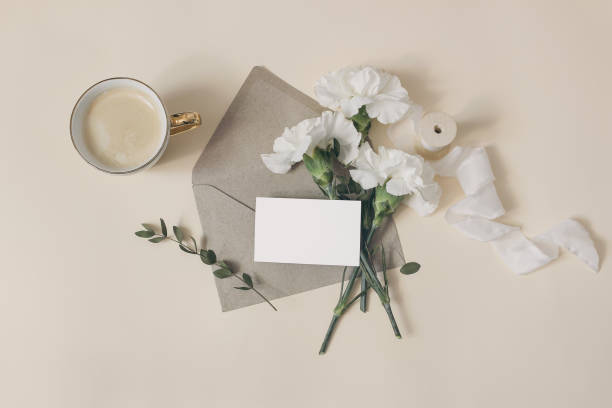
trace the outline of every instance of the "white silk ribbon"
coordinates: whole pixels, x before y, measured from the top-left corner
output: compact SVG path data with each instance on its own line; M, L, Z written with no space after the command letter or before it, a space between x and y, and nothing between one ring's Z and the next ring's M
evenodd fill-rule
M508 267L518 274L531 272L547 264L559 256L559 246L573 253L595 271L599 270L599 257L589 233L580 223L572 219L567 219L554 226L547 232L530 239L524 236L519 227L511 226L493 221L504 214L505 210L497 194L494 184L495 177L492 171L486 151L483 147L473 148L456 146L444 158L430 163L438 175L446 177L456 177L466 195L464 199L450 207L445 216L447 222L469 237L492 244Z

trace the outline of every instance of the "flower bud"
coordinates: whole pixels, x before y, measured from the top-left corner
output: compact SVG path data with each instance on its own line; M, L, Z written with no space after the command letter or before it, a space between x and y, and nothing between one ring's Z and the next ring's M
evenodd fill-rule
M303 159L307 169L311 175L316 184L324 190L328 190L332 184L333 178L333 153L328 150L324 150L317 147L311 156L304 154Z
M393 214L403 199L403 196L396 196L388 193L384 185L376 187L375 193L375 197L373 201L374 219L372 224L374 228L379 227L386 216Z

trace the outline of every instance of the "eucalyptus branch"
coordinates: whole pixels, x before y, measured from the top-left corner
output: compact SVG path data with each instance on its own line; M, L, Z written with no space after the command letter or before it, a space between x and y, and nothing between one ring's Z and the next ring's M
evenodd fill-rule
M210 266L217 266L218 268L213 271L214 276L221 280L231 276L242 282L245 286L234 287L234 289L245 291L251 290L264 300L271 307L276 311L276 307L259 291L254 286L252 278L247 272L239 275L233 271L225 261L221 260L219 261L214 251L210 249L198 248L196 240L191 236L187 237L181 228L173 226L174 237L168 235L167 227L165 221L160 218L160 227L161 233L156 233L154 229L148 224L142 224L144 230L134 232L136 236L147 239L152 243L159 243L165 240L169 240L175 242L183 252L194 255L198 255L203 263ZM193 246L186 242L190 240Z

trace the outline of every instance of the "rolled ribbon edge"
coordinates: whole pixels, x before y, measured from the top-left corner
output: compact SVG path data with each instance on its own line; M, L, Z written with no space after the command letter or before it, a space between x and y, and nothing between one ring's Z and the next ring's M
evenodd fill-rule
M525 274L536 270L546 265L558 257L560 247L574 254L595 272L599 271L599 256L589 233L583 225L574 219L568 218L553 226L545 233L541 234L530 240L521 232L519 227L513 227L493 220L504 214L503 206L494 186L494 177L488 156L484 147L475 148L456 146L443 158L431 163L434 171L441 176L457 178L466 196L448 209L445 215L446 221L470 238L491 243L507 266L517 274ZM501 206L501 210L493 207L497 205Z

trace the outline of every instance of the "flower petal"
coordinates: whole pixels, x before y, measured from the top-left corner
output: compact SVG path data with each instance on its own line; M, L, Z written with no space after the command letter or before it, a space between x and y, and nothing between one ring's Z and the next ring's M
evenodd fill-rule
M276 167L275 163L288 159L291 165L301 161L304 153L307 153L312 143L312 138L311 134L316 126L320 124L320 118L310 118L302 121L296 125L290 128L285 128L282 135L274 140L273 151L281 156L266 156L266 160L274 167Z
M441 197L442 191L438 183L433 183L424 187L420 192L416 192L407 199L402 202L413 209L421 216L427 216L434 212L437 208Z
M344 99L340 101L340 106L342 111L347 118L350 118L358 113L359 109L363 106L373 102L373 98L359 96L355 96L350 98Z
M379 185L380 179L374 171L365 170L353 169L350 172L351 178L361 186L365 190L373 188Z
M352 164L356 169L351 171L351 176L365 189L371 188L377 185L383 185L386 181L386 191L390 194L397 196L403 196L411 194L424 194L427 201L435 201L436 206L439 199L438 185L433 180L435 173L429 164L420 156L412 155L397 149L387 149L383 146L379 146L379 154L374 153L368 141L361 146L357 158Z
M291 168L292 162L290 153L272 153L270 154L262 154L261 158L266 167L272 172L278 174L284 174L288 172Z
M366 111L371 118L376 118L380 122L384 124L390 124L398 121L410 110L411 104L407 100L401 99L401 100L389 98L381 95L375 97L374 101L366 105Z
M369 143L370 142L366 142L359 148L359 153L353 165L357 168L363 170L373 170L378 168L380 163L380 159L378 155L374 152Z
M346 68L324 75L315 86L315 94L320 104L334 110L341 109L346 117L351 117L357 113L360 107L365 105L369 116L377 119L382 123L386 124L395 122L405 115L413 104L409 98L407 92L402 86L398 77L372 67L367 66L359 68Z
M384 183L388 175L383 171L381 171L380 162L381 160L379 155L375 153L368 142L365 142L360 148L357 157L352 164L356 169L349 171L353 180L360 184L362 188L367 189L373 188Z
M418 188L414 194L406 200L404 200L404 203L414 209L419 215L424 216L431 214L437 209L442 194L442 190L438 183L434 181L435 173L434 169L428 162L424 162L421 177L424 186Z
M314 89L317 101L323 106L336 110L340 108L340 104L342 100L348 99L353 96L346 79L347 75L355 70L352 68L344 68L325 75L318 80Z
M347 119L339 112L334 113L327 111L322 114L321 119L322 126L325 130L326 136L330 141L336 139L340 146L340 150L338 160L344 164L348 164L357 158L359 151L359 145L361 137L351 121Z
M424 185L422 176L424 165L424 161L422 157L408 154L404 152L391 149L395 152L400 152L402 160L400 164L388 170L391 178L387 185L387 190L390 194L399 195L405 195L417 192Z
M387 176L392 176L393 174L401 171L407 169L407 162L411 162L410 164L416 165L419 162L415 162L416 156L412 156L400 150L394 149L387 149L383 146L379 146L379 154L380 160L379 167L381 171L384 171Z
M373 96L379 93L385 84L382 77L381 72L370 66L366 66L354 72L349 73L346 79L354 95L365 96Z
M408 92L402 86L398 77L387 73L382 73L384 80L384 85L374 97L374 101L367 105L366 108L370 117L374 117L384 124L394 123L403 117L408 111L413 103L408 97Z
M408 180L400 177L396 177L389 180L386 185L386 191L390 194L397 196L403 196L409 194L413 192L412 188L408 182Z
M379 95L383 95L389 98L399 100L403 100L408 98L408 92L403 88L399 79L397 76L386 73L383 74L388 78L385 82L384 87L379 91Z
M315 147L320 147L324 149L328 147L331 141L327 134L326 130L322 122L321 117L319 117L313 122L313 126L308 130L308 135L310 139L310 143L307 149L307 153L312 156Z

